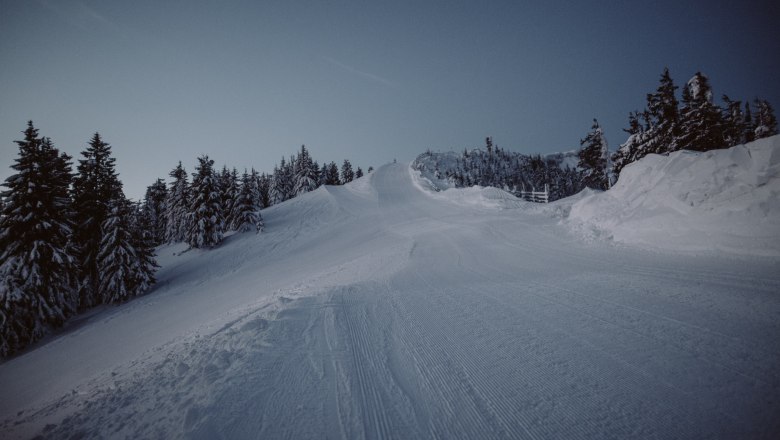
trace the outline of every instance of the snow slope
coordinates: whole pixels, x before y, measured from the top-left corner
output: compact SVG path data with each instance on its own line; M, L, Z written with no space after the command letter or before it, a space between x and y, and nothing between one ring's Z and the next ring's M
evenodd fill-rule
M158 285L149 295L122 306L100 310L38 347L0 365L0 432L3 438L231 438L776 438L780 428L780 346L780 275L777 258L705 256L655 253L570 240L565 227L549 217L533 214L526 203L503 203L501 194L423 190L406 165L392 163L344 187L326 187L264 211L266 233L232 235L216 250L183 252L181 247L162 248Z
M700 153L680 150L667 156L650 155L626 167L621 173L619 181L608 191L582 197L571 206L568 222L574 229L586 234L610 237L617 242L676 251L695 252L722 252L780 257L780 135L743 145Z

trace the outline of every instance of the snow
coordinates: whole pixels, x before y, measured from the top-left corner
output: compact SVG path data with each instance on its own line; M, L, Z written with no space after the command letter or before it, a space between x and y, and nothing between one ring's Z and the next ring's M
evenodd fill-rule
M731 148L704 152L677 151L667 156L651 155L629 165L621 172L619 180L610 191L588 194L571 204L571 210L566 222L572 229L585 236L605 237L621 243L678 252L709 252L780 257L780 135Z
M61 334L0 365L0 429L3 438L263 438L776 438L779 431L780 361L780 275L776 256L691 255L613 246L606 242L573 240L567 225L537 211L579 212L578 204L591 197L598 204L606 194L585 194L545 206L514 200L501 190L482 188L433 192L407 164L388 164L349 184L317 190L262 211L266 226L264 233L231 234L214 250L187 249L182 245L159 248L158 284L149 294L121 306L104 308L82 317ZM739 164L717 197L741 199L739 188L751 188L755 198L774 188L776 153L748 147L750 155L733 153ZM628 179L651 183L654 169L682 178L686 173L718 170L725 159L698 158L711 165L694 165L690 153L679 153L667 163L657 157L625 169ZM693 188L683 202L694 201L694 210L721 209ZM769 223L778 221L775 208L763 206ZM690 176L686 182L696 183L707 176ZM673 215L672 208L660 207L663 216ZM760 165L761 153L771 166ZM617 194L634 194L618 187Z

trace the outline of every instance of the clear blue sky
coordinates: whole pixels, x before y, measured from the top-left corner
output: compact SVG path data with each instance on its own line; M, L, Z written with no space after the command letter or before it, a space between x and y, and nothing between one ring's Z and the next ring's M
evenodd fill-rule
M197 155L207 153L219 164L270 171L275 163L305 143L319 162L348 158L364 168L394 160L410 160L428 148L445 149L481 145L487 134L500 146L530 154L576 149L595 116L602 122L612 149L623 141L628 111L644 108L645 94L654 90L665 65L680 86L699 69L710 77L717 97L724 92L736 99L764 97L780 110L780 7L769 1L604 1L600 2L508 1L195 1L0 0L0 178L7 177L28 118L61 149L76 157L96 130L112 145L127 195L138 199L156 177L165 177L180 159L191 173Z

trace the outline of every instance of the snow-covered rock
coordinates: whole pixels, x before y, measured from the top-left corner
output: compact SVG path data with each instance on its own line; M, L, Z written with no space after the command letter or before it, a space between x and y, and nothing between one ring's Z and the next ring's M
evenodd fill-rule
M621 173L619 181L609 191L590 194L573 203L566 222L577 232L589 236L606 236L617 242L667 250L701 252L723 252L747 255L780 256L780 135L731 148L704 152L678 151L667 156L651 155L629 165Z

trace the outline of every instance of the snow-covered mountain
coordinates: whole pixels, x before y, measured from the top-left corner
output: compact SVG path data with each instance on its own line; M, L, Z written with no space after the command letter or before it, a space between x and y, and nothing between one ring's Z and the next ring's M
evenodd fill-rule
M345 186L322 188L264 210L265 232L234 234L210 252L175 246L159 248L158 284L149 294L121 306L100 308L27 352L0 365L0 430L3 438L231 438L774 438L780 430L780 384L778 235L764 237L762 256L729 253L743 235L695 234L709 243L731 243L699 255L612 245L612 241L578 239L583 228L570 227L574 219L618 232L623 224L638 236L656 237L659 231L638 220L657 206L674 232L695 226L685 218L698 215L728 225L750 220L764 233L777 225L777 165L780 147L776 138L738 151L648 157L624 170L617 188L543 206L524 202L497 188L432 190L431 182L407 164L389 164ZM617 214L613 224L599 217L604 210ZM590 218L583 206L602 206ZM731 218L724 206L744 208Z

